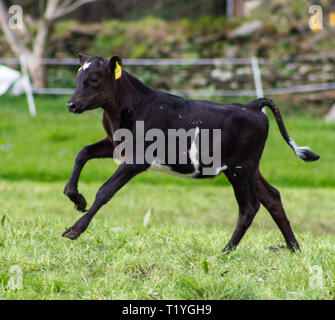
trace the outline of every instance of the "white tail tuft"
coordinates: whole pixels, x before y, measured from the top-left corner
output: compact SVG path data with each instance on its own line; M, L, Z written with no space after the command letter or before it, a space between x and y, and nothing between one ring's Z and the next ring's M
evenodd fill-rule
M290 138L289 143L290 145L294 151L297 157L303 161L307 162L311 161L315 161L319 159L320 157L312 152L310 148L306 146L302 146L302 147L297 146L295 142L291 139Z

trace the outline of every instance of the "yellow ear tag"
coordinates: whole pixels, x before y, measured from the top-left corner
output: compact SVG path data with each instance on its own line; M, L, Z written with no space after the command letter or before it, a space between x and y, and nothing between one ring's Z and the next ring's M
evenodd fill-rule
M115 72L115 78L116 80L120 78L121 78L122 73L122 69L118 62L119 61L116 61Z
M78 74L83 68L82 65L78 70Z

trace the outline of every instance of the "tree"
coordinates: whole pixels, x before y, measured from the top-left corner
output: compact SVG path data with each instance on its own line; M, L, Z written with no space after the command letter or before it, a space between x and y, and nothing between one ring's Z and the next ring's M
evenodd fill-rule
M9 8L5 5L3 0L0 0L0 24L3 30L5 36L13 52L18 56L23 55L24 57L31 75L34 86L40 88L46 87L47 81L47 74L45 65L42 64L42 60L45 54L53 23L58 19L74 11L82 5L99 0L39 0L39 15L37 19L35 19L29 16L23 15L20 24L23 24L18 28L11 28L10 23ZM34 26L37 27L37 33L33 36L29 30Z
M227 0L225 1L226 5L226 13L228 17L233 17L231 16L237 17L239 18L243 16L244 4L244 0ZM220 0L218 0L218 3L220 3Z

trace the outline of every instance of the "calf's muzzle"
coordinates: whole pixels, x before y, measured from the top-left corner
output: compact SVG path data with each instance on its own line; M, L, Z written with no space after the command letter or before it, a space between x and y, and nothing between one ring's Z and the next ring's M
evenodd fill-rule
M75 113L81 113L81 111L78 105L77 105L73 102L69 101L68 103L67 101L67 107L70 112Z

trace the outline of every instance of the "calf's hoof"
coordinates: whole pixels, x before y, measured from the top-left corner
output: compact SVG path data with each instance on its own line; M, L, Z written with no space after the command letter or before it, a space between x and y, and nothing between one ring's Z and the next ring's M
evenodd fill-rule
M86 212L86 208L87 204L86 200L83 195L77 192L69 192L65 191L64 194L75 204L75 208L77 211Z
M77 196L76 201L72 201L75 203L75 208L76 210L81 212L85 212L87 211L86 208L87 204L86 200L83 195L78 193Z
M301 251L299 244L296 242L294 243L293 243L288 246L291 251L293 252L297 252Z
M228 244L221 252L226 255L226 254L230 254L232 251L236 249L236 246L233 246Z
M63 231L62 236L71 240L75 240L80 236L82 232L78 231L77 231L72 227L70 228L64 232Z

